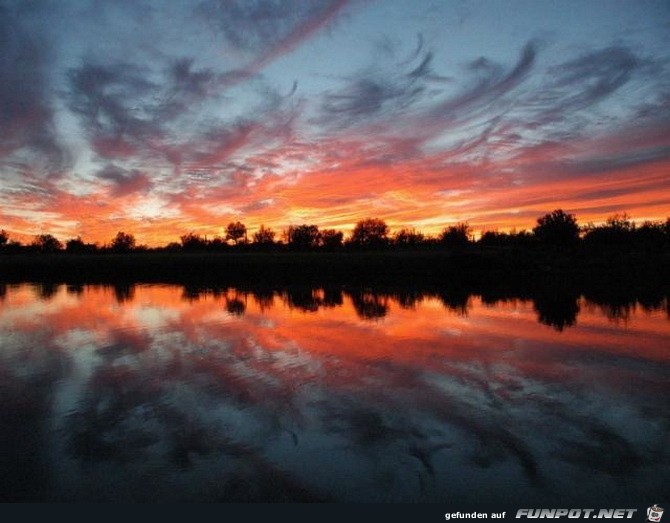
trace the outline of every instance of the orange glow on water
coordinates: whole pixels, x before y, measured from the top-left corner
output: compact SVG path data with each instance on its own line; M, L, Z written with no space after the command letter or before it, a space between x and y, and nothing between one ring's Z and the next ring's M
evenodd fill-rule
M467 471L482 475L482 482L491 485L504 465L510 474L496 489L507 497L541 473L541 483L565 488L565 468L553 469L555 460L576 468L583 481L616 485L630 452L655 454L668 440L656 414L667 392L664 370L670 361L670 331L665 300L651 308L598 305L580 297L576 322L560 330L539 322L538 303L517 298L487 304L477 295L453 305L451 298L429 293L407 295L323 289L251 292L237 289L201 292L169 285L108 286L8 285L0 295L4 398L23 412L35 401L34 380L48 379L48 427L58 427L42 438L51 452L75 471L67 480L86 493L88 478L131 453L134 466L146 471L142 458L162 465L159 482L188 471L189 482L202 480L196 471L214 466L224 482L239 466L257 481L270 470L346 500L388 495L383 481L374 481L373 493L349 487L369 483L369 470L383 470L400 483L399 492L412 499L434 499L433 492L406 480L418 473L442 495L445 483ZM467 458L488 459L497 455L493 471ZM102 439L104 446L72 445L72 441L96 442ZM317 461L323 456L337 456L337 463ZM618 459L600 460L605 449ZM571 449L584 447L588 453L570 454ZM115 481L105 473L97 481Z

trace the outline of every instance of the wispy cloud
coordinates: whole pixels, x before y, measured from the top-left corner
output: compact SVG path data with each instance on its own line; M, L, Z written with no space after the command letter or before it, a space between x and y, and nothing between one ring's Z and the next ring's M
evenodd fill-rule
M348 4L348 0L319 0L311 2L302 2L298 0L263 0L252 2L241 0L228 1L220 0L205 0L199 7L199 11L220 33L232 48L249 56L248 62L238 69L229 72L227 77L230 84L235 84L256 74L273 61L292 51L318 31L333 21L337 14Z
M154 244L171 240L191 229L215 235L226 220L242 219L252 228L262 223L279 228L296 222L349 229L357 220L372 214L386 218L392 226L415 225L431 233L457 220L468 220L476 229L530 227L538 214L561 205L585 220L602 220L611 209L625 210L639 218L659 218L667 214L670 190L664 176L670 161L670 60L655 32L614 32L596 21L597 39L586 30L581 38L559 23L549 32L531 11L503 15L499 30L482 41L480 20L491 16L484 5L470 7L471 16L456 22L423 4L347 2L343 0L230 1L206 0L198 4L146 2L93 2L82 5L0 2L0 150L2 227L30 235L52 226L65 233L94 234L96 239L110 238L119 226L140 231ZM519 34L510 29L518 17L529 29ZM636 5L636 14L649 18L645 8ZM319 55L306 64L295 58Z

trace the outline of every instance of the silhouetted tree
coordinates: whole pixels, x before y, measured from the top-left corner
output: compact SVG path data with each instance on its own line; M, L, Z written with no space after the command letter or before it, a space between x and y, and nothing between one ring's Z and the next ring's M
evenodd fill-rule
M532 245L535 241L534 236L526 230L522 230L516 233L514 230L509 233L494 231L487 231L482 234L480 238L479 243L484 246L503 246L526 247Z
M471 231L468 222L460 222L455 225L445 228L440 235L439 240L441 244L449 246L466 246L470 241Z
M386 246L388 242L389 227L383 220L376 218L368 218L357 222L349 242L353 246L369 248L376 248Z
M80 236L73 239L67 240L65 244L65 248L66 252L71 253L89 253L97 251L97 245L93 244L88 244L83 241Z
M6 245L9 237L7 232L4 230L0 230L0 248Z
M403 228L396 232L394 236L394 244L399 247L404 248L413 248L419 246L424 243L425 239L424 235L413 228Z
M537 224L533 229L534 235L543 243L550 245L568 245L576 243L579 239L579 227L576 219L573 214L569 214L560 209L558 209L537 219Z
M524 229L518 232L512 231L509 235L510 241L513 245L523 247L527 247L535 243L535 237L528 231Z
M41 234L36 237L32 244L32 246L41 252L55 252L59 251L63 249L63 244L56 238L50 234Z
M182 249L187 250L202 250L206 248L207 244L206 240L200 236L192 232L187 233L187 234L180 236L180 241Z
M84 241L79 237L73 239L67 240L65 244L65 248L67 252L84 252Z
M261 225L259 229L253 236L253 242L258 245L266 246L270 246L274 244L274 239L276 234L271 228Z
M606 219L606 225L613 229L625 231L631 231L635 229L635 223L632 221L630 216L626 212L620 213L622 214L617 213L611 216Z
M113 239L110 245L111 249L115 252L128 252L132 251L135 247L136 243L135 237L131 234L119 231Z
M665 231L665 226L663 222L657 222L645 221L642 225L635 230L635 242L647 248L663 246L666 240Z
M509 243L508 236L506 233L502 233L497 231L486 231L481 234L479 241L480 245L491 246L500 246L505 245Z
M228 245L225 239L221 237L217 236L208 242L208 247L214 250L221 250L227 247L228 247Z
M316 225L311 225L304 224L296 226L290 226L287 235L288 243L291 248L303 250L313 249L319 246L320 238L320 233Z
M246 244L247 233L247 229L245 225L238 221L229 223L226 228L226 235L225 237L226 241L232 240L236 244L234 245L239 245L243 240Z
M640 245L646 248L662 248L670 239L666 236L665 231L666 226L664 222L660 221L657 222L645 221L642 225L636 228L634 232L635 242Z
M26 251L26 247L21 242L14 240L9 240L3 248L4 251L12 253L18 253Z
M619 245L632 243L635 235L635 224L626 213L618 214L608 217L605 224L598 226L590 224L585 228L584 240L586 244L599 245Z
M337 250L341 248L343 244L343 232L332 229L325 229L321 231L321 246L326 250L332 251Z

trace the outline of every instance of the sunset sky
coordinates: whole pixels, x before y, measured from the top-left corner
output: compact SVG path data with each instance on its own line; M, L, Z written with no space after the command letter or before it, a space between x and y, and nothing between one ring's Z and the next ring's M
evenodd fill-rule
M280 231L292 224L308 223L349 232L359 218L380 217L394 229L410 225L430 234L458 221L468 221L475 231L531 228L537 217L558 207L576 214L581 223L598 222L617 212L627 212L638 222L670 216L670 5L669 1L569 1L214 0L188 1L138 0L0 1L0 228L22 242L46 231L63 240L80 235L86 241L105 243L121 230L135 234L139 243L158 245L178 240L181 234L221 235L228 222L241 219L252 232L262 223Z

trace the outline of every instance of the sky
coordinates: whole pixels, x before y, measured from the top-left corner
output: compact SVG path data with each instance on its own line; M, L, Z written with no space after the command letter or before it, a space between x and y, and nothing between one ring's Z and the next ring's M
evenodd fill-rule
M467 221L475 232L531 228L538 217L559 207L576 215L580 223L599 222L616 213L626 212L638 222L670 216L670 4L665 0L394 1L390 0L152 0L0 0L0 228L23 242L42 232L104 244L120 230L134 234L140 244L163 245L189 232L209 237L223 235L228 222L241 220L253 233L262 223L278 231L302 222L349 232L359 219L382 217L395 230L406 225L433 234L454 223Z

